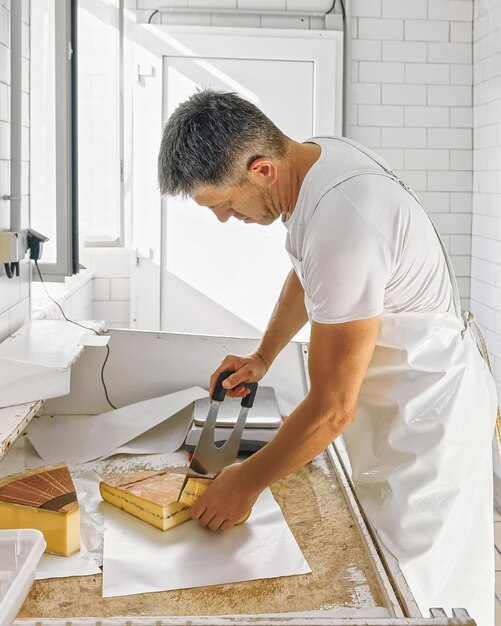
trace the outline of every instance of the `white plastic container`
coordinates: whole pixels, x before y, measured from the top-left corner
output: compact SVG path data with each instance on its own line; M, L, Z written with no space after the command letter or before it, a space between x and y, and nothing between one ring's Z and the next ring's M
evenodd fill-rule
M34 529L20 529L18 530L0 530L0 626L11 626L31 587L34 579L36 567L46 547L46 543L41 532Z

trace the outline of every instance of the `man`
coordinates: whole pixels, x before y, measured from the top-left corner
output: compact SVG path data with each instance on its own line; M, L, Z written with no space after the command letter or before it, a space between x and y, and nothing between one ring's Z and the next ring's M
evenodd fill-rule
M220 371L235 371L224 383L230 396L241 397L248 393L241 383L261 380L278 354L308 320L312 321L308 362L311 390L270 443L243 463L226 467L193 509L193 517L212 530L227 530L250 509L263 489L307 463L343 432L352 468L353 481L360 500L381 541L394 554L425 617L433 606L467 608L480 626L492 626L494 608L491 441L495 412L495 394L492 380L460 308L456 281L446 251L419 200L378 156L352 141L338 137L317 137L300 144L285 136L257 107L233 94L207 90L198 92L178 107L165 126L159 156L159 181L162 194L183 194L210 208L222 223L233 217L248 223L267 225L280 218L287 230L287 249L293 264L260 344L251 355L227 355L210 379L210 392Z

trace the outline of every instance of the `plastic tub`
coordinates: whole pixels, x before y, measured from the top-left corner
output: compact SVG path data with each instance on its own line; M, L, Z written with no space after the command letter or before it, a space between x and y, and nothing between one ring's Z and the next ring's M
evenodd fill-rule
M34 579L36 567L46 547L46 543L41 532L34 529L21 529L17 530L0 530L0 626L11 626L17 614L29 592Z

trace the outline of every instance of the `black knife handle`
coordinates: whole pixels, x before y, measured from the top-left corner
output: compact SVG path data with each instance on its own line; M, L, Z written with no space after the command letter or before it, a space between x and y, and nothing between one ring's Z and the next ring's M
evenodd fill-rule
M233 374L235 373L231 371L224 371L219 374L211 398L214 401L222 402L226 395L227 390L222 385L223 381ZM258 383L254 381L250 383L246 382L244 383L240 383L235 387L242 386L247 388L251 391L246 397L242 398L241 406L249 408L253 406L255 396L257 391Z

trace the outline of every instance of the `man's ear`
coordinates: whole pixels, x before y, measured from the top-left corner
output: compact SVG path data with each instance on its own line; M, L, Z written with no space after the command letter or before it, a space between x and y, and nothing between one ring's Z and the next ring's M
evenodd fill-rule
M277 166L273 160L267 157L260 157L255 159L250 164L248 168L247 175L249 182L262 188L268 188L275 184L278 176L278 171Z

